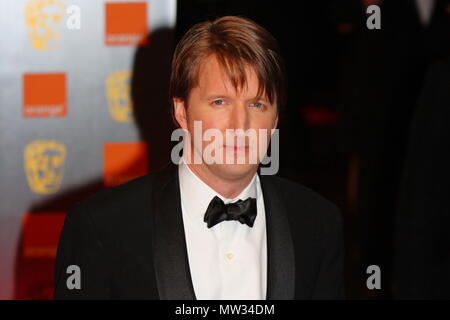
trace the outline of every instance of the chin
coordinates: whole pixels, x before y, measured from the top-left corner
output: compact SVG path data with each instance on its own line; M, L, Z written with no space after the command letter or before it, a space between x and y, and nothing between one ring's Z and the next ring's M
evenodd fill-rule
M223 178L235 180L241 179L252 173L256 172L258 165L252 164L223 164L217 165L213 165L214 168L212 168L215 173Z

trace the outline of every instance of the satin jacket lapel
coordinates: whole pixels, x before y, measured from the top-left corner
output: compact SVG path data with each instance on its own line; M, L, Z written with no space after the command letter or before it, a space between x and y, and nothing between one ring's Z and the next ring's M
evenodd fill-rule
M178 167L171 164L161 172L161 176L155 180L155 187L156 189L153 193L153 209L154 216L153 227L153 245L156 280L160 299L165 300L192 300L196 299L189 266L182 214L178 176Z
M267 300L283 300L294 299L295 293L295 265L294 248L289 224L287 218L287 213L282 201L280 194L270 177L260 175L261 187L264 199L266 218L267 246Z

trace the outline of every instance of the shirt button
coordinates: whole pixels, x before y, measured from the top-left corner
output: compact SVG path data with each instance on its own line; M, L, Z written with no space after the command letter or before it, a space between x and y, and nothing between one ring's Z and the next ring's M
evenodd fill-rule
M227 252L226 257L228 260L232 260L234 258L234 254L232 253L228 253Z

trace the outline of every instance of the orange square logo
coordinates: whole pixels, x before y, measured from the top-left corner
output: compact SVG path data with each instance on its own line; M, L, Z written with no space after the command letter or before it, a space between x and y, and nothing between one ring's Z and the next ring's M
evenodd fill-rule
M104 164L103 181L105 186L108 187L118 185L148 173L148 145L144 142L131 142L129 143L108 143L104 144Z
M25 214L23 218L23 257L28 258L54 258L56 255L56 251L60 234L61 232L65 217L65 213L34 213L30 214Z
M67 115L66 73L38 73L36 74L23 74L23 106L22 113L24 118L43 117L63 117Z
M147 12L147 2L112 2L110 3L105 3L105 45L126 45L139 46L146 45L148 42L147 31L148 33Z

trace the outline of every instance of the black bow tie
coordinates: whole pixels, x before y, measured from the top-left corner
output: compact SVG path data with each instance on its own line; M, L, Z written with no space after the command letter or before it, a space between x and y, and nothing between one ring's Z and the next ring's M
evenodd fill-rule
M204 217L204 222L206 222L208 229L219 223L223 221L232 220L237 220L243 224L247 224L249 227L253 227L254 221L256 217L257 213L257 206L255 198L249 198L244 201L243 200L239 200L233 203L225 204L219 197L215 196L211 201L208 207Z

